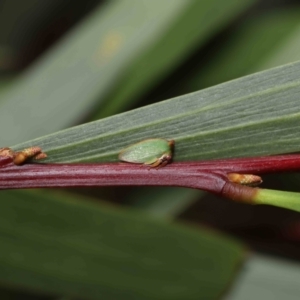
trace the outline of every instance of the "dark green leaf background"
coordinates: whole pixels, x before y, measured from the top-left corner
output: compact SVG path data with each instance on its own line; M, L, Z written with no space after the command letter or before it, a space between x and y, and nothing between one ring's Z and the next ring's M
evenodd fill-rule
M34 193L10 192L3 195L8 200L1 205L0 236L1 249L0 256L0 281L13 282L17 285L52 294L65 294L83 298L96 299L199 299L200 293L207 299L215 299L226 286L242 258L241 246L232 241L198 229L192 230L186 227L154 220L140 213L119 210L91 203L83 202L56 195L56 200L42 192ZM222 248L222 255L218 250Z

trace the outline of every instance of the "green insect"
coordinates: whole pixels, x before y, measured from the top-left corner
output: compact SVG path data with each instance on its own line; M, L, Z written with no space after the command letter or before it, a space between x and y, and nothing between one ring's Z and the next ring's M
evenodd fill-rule
M174 143L173 139L169 141L164 139L158 138L153 139L147 139L132 145L126 148L121 151L118 157L122 161L133 163L142 163L151 167L162 167L169 163L172 159L172 154Z

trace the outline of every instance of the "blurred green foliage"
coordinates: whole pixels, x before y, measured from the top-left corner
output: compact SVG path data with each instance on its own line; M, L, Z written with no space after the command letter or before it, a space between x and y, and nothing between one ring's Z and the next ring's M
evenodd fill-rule
M194 91L255 72L300 59L299 45L300 37L300 7L297 1L282 1L272 2L249 0L186 0L160 1L156 0L88 1L55 0L51 1L13 1L0 1L0 127L1 147L13 145L75 125L144 105ZM0 252L1 260L0 285L5 287L0 293L0 299L50 299L49 294L66 295L73 299L102 299L84 291L89 287L99 285L98 294L109 286L117 289L115 296L108 292L106 299L216 299L230 282L233 271L243 254L241 246L223 237L208 232L183 230L172 224L164 224L166 218L174 218L204 194L198 191L170 189L143 189L114 190L114 197L109 197L105 191L93 192L95 197L128 202L149 214L161 217L163 221L151 220L140 229L146 238L133 241L140 226L130 212L110 212L111 223L119 226L117 233L86 222L89 217L100 218L106 209L103 203L95 203L95 211L83 201L90 201L90 197L80 196L76 192L55 194L48 190L46 195L29 192L1 192L1 200L6 203L1 216ZM112 258L120 279L112 279L102 272L100 277L93 280L98 265L88 255L89 250L98 255L95 247L102 249L111 245L104 241L96 241L98 232L107 237L114 246L111 252L124 245L133 257L131 266ZM171 253L173 244L175 262L169 261L178 277L172 281L168 276L163 276L161 268L156 268L152 276L170 281L170 286L163 289L161 281L147 285L146 277L151 275L133 258L137 252L142 256L154 242L157 252L152 255L152 263L160 264L159 258L167 250ZM70 254L69 264L53 273L49 272L55 250L63 263ZM79 264L88 266L79 277L71 276L72 268ZM202 279L208 278L207 289L196 289L200 272ZM71 209L63 201L79 197L81 202ZM118 218L126 219L132 228L125 234ZM201 261L211 262L211 273L201 269ZM176 297L176 285L186 287L186 298L178 292ZM184 270L185 259L199 268ZM204 236L208 240L196 250L193 241L203 241ZM127 278L130 272L136 272L136 287L133 279ZM166 227L173 233L162 233L159 226ZM64 231L59 232L60 221L64 223ZM64 219L72 210L77 210L72 216ZM52 236L47 237L56 227L58 231ZM144 276L145 281L143 287L139 285ZM148 292L153 289L153 298Z

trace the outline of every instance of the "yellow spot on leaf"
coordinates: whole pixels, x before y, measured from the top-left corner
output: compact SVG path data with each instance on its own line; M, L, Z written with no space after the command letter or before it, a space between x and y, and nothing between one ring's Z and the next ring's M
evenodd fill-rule
M112 59L121 47L123 40L123 38L120 33L116 32L109 32L104 38L101 42L99 47L97 51L94 56L94 59L97 65L101 65L108 60Z

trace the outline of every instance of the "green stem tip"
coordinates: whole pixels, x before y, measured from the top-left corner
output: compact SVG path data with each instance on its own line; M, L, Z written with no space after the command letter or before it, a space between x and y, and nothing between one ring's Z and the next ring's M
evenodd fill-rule
M282 191L265 189L257 189L257 191L253 200L254 203L259 204L267 204L276 206L289 209L300 212L300 193Z
M300 212L300 193L282 191L256 188L245 186L231 182L227 182L224 186L221 195L236 201L252 204L264 204L271 205L284 208L289 209Z

